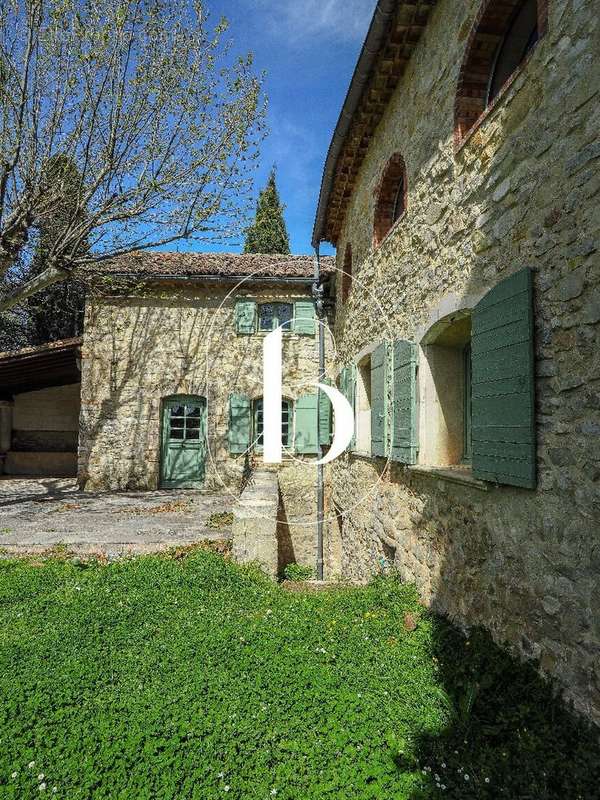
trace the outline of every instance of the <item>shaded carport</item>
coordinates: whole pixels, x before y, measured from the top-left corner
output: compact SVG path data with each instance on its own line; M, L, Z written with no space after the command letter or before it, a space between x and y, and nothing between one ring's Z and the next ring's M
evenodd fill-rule
M80 401L80 358L81 338L73 338L12 352L0 353L0 474L42 476L76 476Z

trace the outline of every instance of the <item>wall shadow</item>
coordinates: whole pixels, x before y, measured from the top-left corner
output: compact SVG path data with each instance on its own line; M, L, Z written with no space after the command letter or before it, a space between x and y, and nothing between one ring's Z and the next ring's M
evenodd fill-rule
M285 569L288 564L296 563L296 556L283 496L279 488L279 502L277 514L277 525L276 530L278 553L278 572L281 577Z
M415 791L409 800L441 797L466 799L555 800L589 800L600 796L600 730L573 714L556 695L549 682L542 678L533 663L524 663L493 642L489 633L481 628L472 629L467 636L440 617L433 624L434 653L439 669L439 682L449 701L450 720L446 728L435 735L424 735L412 743L411 751L396 755L395 761L401 771L421 769L429 788Z

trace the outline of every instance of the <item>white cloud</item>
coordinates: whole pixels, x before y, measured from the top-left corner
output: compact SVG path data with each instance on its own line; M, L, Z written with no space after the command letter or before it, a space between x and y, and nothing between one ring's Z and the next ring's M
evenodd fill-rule
M375 7L375 0L254 0L251 6L261 8L268 19L269 30L274 33L278 33L292 44L296 41L314 36L334 40L350 40L363 39Z

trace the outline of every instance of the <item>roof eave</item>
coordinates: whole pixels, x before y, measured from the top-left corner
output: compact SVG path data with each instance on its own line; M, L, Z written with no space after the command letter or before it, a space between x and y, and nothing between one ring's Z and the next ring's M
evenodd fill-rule
M312 245L316 248L321 241L327 240L325 227L328 206L337 164L353 119L362 98L391 22L397 8L397 0L378 0L377 5L354 72L328 151L322 179L316 216L313 230Z

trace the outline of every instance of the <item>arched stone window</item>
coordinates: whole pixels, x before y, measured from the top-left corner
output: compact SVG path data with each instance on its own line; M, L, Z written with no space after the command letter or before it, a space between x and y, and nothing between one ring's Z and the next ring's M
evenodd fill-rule
M342 302L346 302L352 286L352 268L353 264L352 257L352 248L350 243L348 243L345 250L342 280Z
M485 0L471 32L459 78L455 109L455 143L460 144L486 110L490 107L545 32L547 25L547 0Z
M393 226L402 216L406 210L407 204L407 184L405 163L403 157L397 152L390 159L387 164L378 187L375 211L374 226L374 242L376 246L382 241Z

